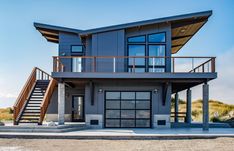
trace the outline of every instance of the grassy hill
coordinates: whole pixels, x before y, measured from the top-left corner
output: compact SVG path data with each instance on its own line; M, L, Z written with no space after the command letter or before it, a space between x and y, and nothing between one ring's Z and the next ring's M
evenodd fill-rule
M213 100L209 100L209 111L210 121L226 121L226 120L234 117L234 105L230 105L223 103L219 101ZM192 102L192 120L194 121L201 122L202 120L202 100L197 100ZM179 100L179 112L186 112L186 102L182 100ZM172 113L174 110L174 97L172 100Z

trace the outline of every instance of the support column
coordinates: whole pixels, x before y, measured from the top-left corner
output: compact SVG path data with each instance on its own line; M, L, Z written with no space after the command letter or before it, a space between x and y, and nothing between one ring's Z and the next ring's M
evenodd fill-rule
M191 109L192 105L191 102L192 104L191 99L191 91L192 90L188 89L186 95L187 99L186 110L186 123L192 124L191 123Z
M64 113L65 115L65 83L58 83L58 124L60 125L64 125L65 118Z
M209 86L206 82L203 86L203 130L204 130L208 131L209 129Z
M178 91L175 95L175 102L174 107L175 109L174 120L175 118L174 122L177 123L178 123L178 118L179 104L179 96Z

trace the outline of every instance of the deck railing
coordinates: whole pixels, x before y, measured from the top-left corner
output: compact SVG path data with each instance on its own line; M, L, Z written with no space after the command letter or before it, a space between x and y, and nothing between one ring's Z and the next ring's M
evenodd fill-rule
M164 57L156 56L54 56L53 59L54 60L53 65L53 72L72 72L72 70L66 70L67 67L72 68L72 59L79 59L78 63L83 64L78 67L89 67L89 69L81 70L81 69L77 72L114 72L112 73L119 72L138 72L137 68L142 68L142 65L138 64L144 64L143 68L147 68L148 70L143 72L161 72L184 73L212 73L216 72L215 69L215 57L207 57L191 56L193 57L187 56L176 56L168 57L162 56ZM105 66L108 66L109 71L105 71ZM125 70L117 70L120 68L125 68ZM161 70L155 70L158 69L165 69L165 71ZM99 69L103 66L103 70ZM129 71L129 67L131 70Z
M48 80L50 79L50 75L42 70L36 67L34 67L28 79L20 93L15 103L13 109L14 107L13 119L14 117L14 124L16 125L18 122L19 117L22 111L28 100L32 90L35 85L37 80Z

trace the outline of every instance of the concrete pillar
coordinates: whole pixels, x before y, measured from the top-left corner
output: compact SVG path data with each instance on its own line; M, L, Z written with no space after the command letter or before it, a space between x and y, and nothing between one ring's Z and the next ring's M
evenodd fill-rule
M209 128L209 86L206 82L203 86L203 130L207 130L208 132Z
M191 121L191 111L192 113L191 109L192 105L191 102L192 104L191 100L192 102L191 97L191 91L192 90L188 89L186 95L186 100L187 98L186 102L187 100L186 109L186 123L189 123L190 125Z
M65 118L64 113L65 115L65 83L58 83L58 124L60 125L64 125Z
M175 113L174 117L175 121L173 122L178 123L178 119L179 105L179 95L177 92L175 95L175 105L174 103Z

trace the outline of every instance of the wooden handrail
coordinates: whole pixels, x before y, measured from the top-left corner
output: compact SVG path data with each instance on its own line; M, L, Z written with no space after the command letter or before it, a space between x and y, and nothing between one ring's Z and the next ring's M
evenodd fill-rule
M46 91L42 102L40 108L40 118L38 124L40 124L41 125L45 116L46 112L52 96L55 86L56 88L57 82L55 79L51 78L50 82Z
M53 58L59 58L57 59L68 58L88 58L92 59L93 58L98 58L96 59L101 58L189 58L187 59L192 58L196 58L207 59L214 58L216 57L204 56L53 56Z
M17 123L17 119L21 110L23 107L23 106L27 100L29 95L29 93L31 90L33 86L36 81L36 69L38 68L34 67L24 86L19 95L15 103L13 109L14 107L14 116L13 114L14 122L15 126Z
M14 125L17 125L18 123L19 117L24 107L24 106L27 102L29 98L31 92L37 80L48 80L50 79L50 75L42 70L36 67L34 67L24 86L21 91L13 107L14 109L13 117Z
M201 67L202 67L202 71L204 72L204 67L207 63L211 62L211 72L215 72L215 57L212 57L212 58L201 64L196 67L190 71L188 72L194 72Z

